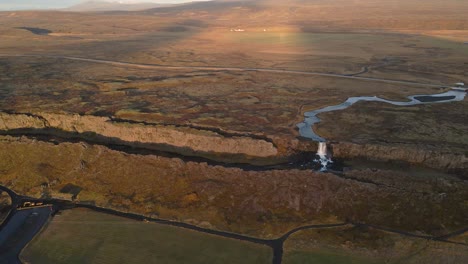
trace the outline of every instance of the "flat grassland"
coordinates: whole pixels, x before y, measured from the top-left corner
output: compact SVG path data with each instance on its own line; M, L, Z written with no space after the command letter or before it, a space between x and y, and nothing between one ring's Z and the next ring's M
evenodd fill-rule
M364 77L404 80L416 82L449 85L466 79L468 48L466 44L468 25L462 9L468 4L453 0L442 5L436 1L424 2L423 6L414 0L395 4L378 1L363 1L351 4L345 1L305 3L298 1L278 3L270 1L241 2L231 1L214 4L197 3L181 7L129 13L5 12L0 13L0 53L5 55L26 54L80 57L113 61L172 66L202 66L281 69L324 73L353 74ZM301 120L304 111L342 102L349 96L374 95L392 99L401 99L408 95L436 93L440 89L428 87L296 74L279 74L266 72L189 69L146 69L124 65L113 65L46 57L0 57L0 110L31 112L64 112L94 115L112 115L121 118L162 123L193 124L245 132L260 133L290 139L298 136L294 125ZM48 35L38 35L20 28L30 26L51 30ZM429 10L437 10L440 15L432 16ZM241 27L245 32L230 31ZM334 119L327 116L324 121Z
M74 13L70 12L0 12L0 111L30 113L40 112L114 117L127 120L211 130L268 138L284 153L311 158L317 147L299 137L296 124L303 121L303 112L341 103L351 96L374 96L403 101L407 95L439 93L458 82L467 82L468 32L467 1L378 0L286 1L233 1L190 4L137 12ZM366 163L364 169L352 168L338 175L302 170L246 170L153 155L113 150L105 146L43 138L13 130L13 136L0 136L0 183L24 195L43 197L58 194L68 183L83 188L77 199L105 207L185 222L216 229L268 238L276 237L295 227L344 219L425 234L443 235L465 227L468 209L466 181L451 175L425 174L421 177L406 169L375 169ZM264 248L154 224L135 223L124 219L73 210L57 217L43 234L24 252L24 259L33 258L45 263L101 261L141 262L141 258L166 258L167 262L269 262L272 253ZM443 160L441 170L452 164L464 169L467 165L467 101L399 108L375 103L359 103L346 110L321 114L318 134L336 143L355 145L353 157L373 158L366 153L385 152L390 160L419 163ZM319 241L337 234L318 235L309 233L301 237L292 236L285 248L285 262L295 263L330 260L334 263L346 260L349 252L327 254L348 245L347 238L329 248L321 247L332 241ZM260 71L259 68L343 75L335 76ZM359 247L372 248L377 239L363 239ZM441 256L449 254L453 248L429 248ZM388 83L384 79L417 82L424 85ZM357 262L374 261L374 255L369 253ZM367 77L381 80L353 79L349 76ZM466 235L460 235L456 240L466 243ZM420 247L414 247L409 254L418 254ZM410 161L403 153L418 156ZM7 126L2 134L11 132ZM100 239L89 239L92 234Z
M190 263L270 263L272 258L272 250L268 247L261 246L245 242L208 235L180 228L150 223L146 223L95 212L84 209L73 209L55 217L44 232L35 239L22 253L21 258L28 263L65 263L69 264L92 263Z
M426 240L418 238L412 238L363 227L342 227L334 229L308 230L301 231L291 236L286 242L283 263L287 264L306 263L363 263L367 264L376 263L465 263L468 259L468 255L463 245L452 244Z
M149 155L128 154L98 145L66 142L62 143L42 142L34 139L6 137L0 138L0 171L4 172L0 181L17 192L35 197L54 197L69 184L82 188L77 196L77 200L91 202L102 207L154 217L190 223L204 227L265 238L276 238L297 227L309 224L329 224L348 220L393 228L410 232L422 232L433 235L443 235L464 228L468 211L468 205L465 201L468 193L468 183L451 175L416 172L405 168L394 169L390 167L373 170L368 167L346 171L341 175L315 172L311 170L279 170L253 171L209 165L202 162L187 162L180 159ZM50 184L47 188L40 187L43 182Z

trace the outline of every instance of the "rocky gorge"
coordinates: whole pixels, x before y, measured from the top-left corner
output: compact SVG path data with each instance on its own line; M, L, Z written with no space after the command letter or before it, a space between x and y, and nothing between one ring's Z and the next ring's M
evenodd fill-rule
M251 164L257 166L273 165L288 162L302 163L306 157L310 157L310 153L314 153L318 147L318 143L304 139L293 139L285 140L278 137L268 135L243 133L232 131L215 130L211 128L195 127L137 122L106 117L72 114L36 113L14 113L0 112L0 134L20 136L22 135L58 137L65 141L70 140L78 141L80 140L102 145L110 145L114 144L137 148L144 150L152 150L175 154L188 157L200 157L208 161L227 163ZM385 162L389 161L402 162L465 175L468 167L468 158L464 152L427 145L375 142L361 143L335 140L330 142L329 147L334 157L341 160L362 159Z

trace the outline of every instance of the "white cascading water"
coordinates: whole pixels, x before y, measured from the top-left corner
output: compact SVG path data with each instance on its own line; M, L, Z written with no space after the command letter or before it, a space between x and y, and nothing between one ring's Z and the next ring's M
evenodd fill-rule
M321 165L321 167L320 171L326 171L329 165L329 164L333 163L333 162L329 156L326 142L319 142L317 154L319 157L320 158L319 161Z

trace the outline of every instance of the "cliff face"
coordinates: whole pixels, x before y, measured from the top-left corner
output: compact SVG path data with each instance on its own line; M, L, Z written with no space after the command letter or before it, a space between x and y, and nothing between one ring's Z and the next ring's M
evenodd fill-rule
M76 115L41 113L33 114L14 114L0 113L0 130L10 131L24 129L34 129L39 130L52 129L75 134L80 135L81 138L94 137L106 138L109 142L103 142L104 144L114 142L124 143L130 145L136 144L140 145L144 144L164 146L165 150L170 149L181 154L192 154L201 153L217 155L226 155L245 156L251 158L266 158L276 156L278 151L274 144L266 140L247 137L248 136L235 136L229 137L221 135L215 132L185 127L179 127L168 125L151 125L140 123L131 123L114 121L107 117L85 116Z
M115 120L109 117L86 116L67 114L38 113L32 114L12 114L0 112L0 131L7 134L20 135L29 133L62 137L68 137L104 145L117 144L146 149L164 151L192 157L202 157L214 161L229 163L247 163L255 165L267 165L274 164L287 159L294 161L297 154L315 152L317 148L316 142L308 140L286 139L273 136L269 138L256 135L246 135L234 132L220 132L208 129L143 123ZM361 144L346 142L334 142L329 145L335 158L346 159L362 158L380 161L402 161L448 171L455 171L463 176L467 176L468 158L464 152L448 149L439 149L431 146L411 144Z
M468 97L463 101L448 103L438 103L403 107L375 102L359 103L352 106L343 111L337 111L319 114L322 121L315 127L317 133L331 142L334 156L346 159L358 157L369 159L385 161L403 161L414 164L420 164L428 167L447 170L458 170L462 172L468 168L468 124L465 120L468 120Z
M183 221L212 227L217 229L265 237L276 237L293 228L309 223L320 223L339 222L349 219L355 222L372 224L410 231L420 231L436 234L443 234L463 227L468 213L468 204L463 202L468 192L467 182L448 176L444 178L430 176L418 177L405 172L359 170L345 172L343 176L314 172L310 170L282 170L250 171L181 160L150 155L127 154L101 146L82 143L61 143L55 144L24 138L0 136L0 183L21 194L33 196L55 195L66 186L71 184L80 188L78 200L93 202L97 205L152 216ZM47 190L42 186L47 183Z
M346 142L339 142L337 143L332 143L331 146L334 157L345 159L360 158L366 158L374 160L387 161L403 161L415 164L420 164L432 168L449 170L464 169L468 168L468 158L465 153L458 153L431 149L428 147L408 146L365 144L358 144Z

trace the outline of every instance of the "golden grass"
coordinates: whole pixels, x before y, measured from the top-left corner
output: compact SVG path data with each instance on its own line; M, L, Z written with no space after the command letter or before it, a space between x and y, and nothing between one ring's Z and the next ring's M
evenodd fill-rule
M425 240L418 238L412 238L364 227L343 227L342 228L315 230L307 230L301 231L291 236L286 242L284 248L285 252L283 263L370 263L465 263L468 259L468 255L465 249L467 246Z
M272 250L268 247L258 245L196 232L185 229L151 223L146 223L104 214L82 209L73 209L56 216L44 231L30 243L22 253L21 258L28 263L65 263L69 264L90 263L108 264L113 263L201 263L270 263L272 258Z

